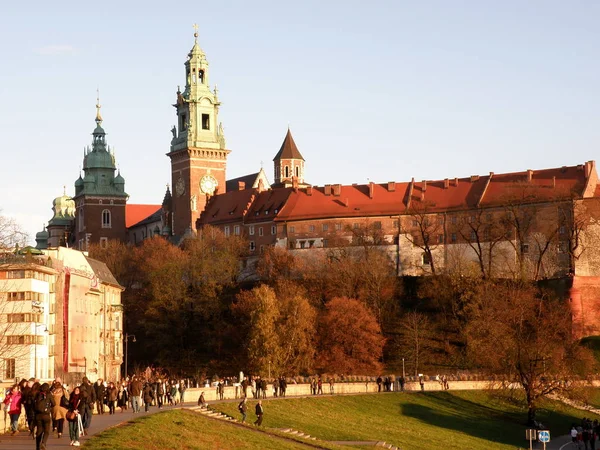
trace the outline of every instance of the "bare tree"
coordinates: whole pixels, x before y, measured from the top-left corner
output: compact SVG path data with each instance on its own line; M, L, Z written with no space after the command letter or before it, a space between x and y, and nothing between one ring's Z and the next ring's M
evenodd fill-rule
M431 324L428 316L422 313L415 311L408 311L400 322L400 339L405 357L413 365L415 376L417 376L421 366L427 362L428 358L431 354L431 342L430 337Z
M403 236L414 246L422 250L424 254L423 261L424 265L429 265L432 275L435 275L438 269L434 253L438 246L444 244L444 225L443 216L437 214L434 210L435 205L430 202L413 202L407 212L409 222L404 224L401 231Z
M22 246L27 244L29 237L18 222L14 218L2 215L0 209L0 250L8 250L14 248L17 244Z

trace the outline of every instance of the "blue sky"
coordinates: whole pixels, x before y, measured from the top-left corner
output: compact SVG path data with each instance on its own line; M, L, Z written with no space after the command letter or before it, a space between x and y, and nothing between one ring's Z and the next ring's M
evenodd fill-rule
M184 60L193 43L193 23L199 23L200 43L210 63L210 82L218 85L222 106L220 114L229 147L228 178L259 170L262 161L272 180L272 159L279 148L289 124L297 144L306 160L306 179L312 184L422 180L579 164L596 157L600 135L600 1L353 1L305 1L133 2L124 0L97 2L6 2L0 15L0 146L3 160L0 179L0 207L2 214L15 217L33 235L52 217L52 199L62 194L64 184L71 195L82 163L83 147L89 144L94 126L96 89L99 85L107 141L114 149L132 203L160 203L170 176L168 153L177 85L184 85Z

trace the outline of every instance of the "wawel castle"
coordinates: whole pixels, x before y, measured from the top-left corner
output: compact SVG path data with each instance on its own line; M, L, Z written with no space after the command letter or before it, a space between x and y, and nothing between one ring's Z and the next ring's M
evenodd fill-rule
M98 103L92 145L84 150L83 173L75 182L74 195L58 197L54 202L54 215L43 232L37 233L38 247L53 249L68 246L85 251L90 244L116 239L135 245L152 236L159 235L177 244L208 226L218 227L227 235L238 235L247 239L249 259L255 258L268 247L275 246L306 257L355 243L359 232L370 236L370 244L379 246L391 256L399 276L417 276L456 270L473 270L486 277L525 277L535 280L551 279L563 284L565 297L571 304L574 320L583 335L596 334L600 331L597 309L600 305L600 186L594 160L579 165L501 174L492 173L439 180L409 180L347 185L333 184L311 185L305 175L307 164L288 129L279 150L274 149L272 183L264 170L234 179L226 179L227 159L236 155L228 149L218 114L221 106L217 89L211 89L208 61L195 36L195 41L185 60L185 86L177 90L173 105L177 119L167 152L171 167L171 180L161 204L151 205L128 204L124 178L116 169L115 157L108 144ZM93 311L100 314L101 301Z

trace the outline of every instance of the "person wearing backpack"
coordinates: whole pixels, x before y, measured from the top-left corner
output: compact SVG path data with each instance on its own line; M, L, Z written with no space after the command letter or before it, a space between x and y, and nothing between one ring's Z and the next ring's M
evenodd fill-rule
M47 441L51 431L51 426L52 422L51 413L55 405L54 397L50 394L50 387L48 383L43 383L40 388L40 390L35 399L35 418L37 430L36 433L36 450L46 450Z
M240 403L238 406L238 408L241 414L242 414L242 418L241 422L244 423L245 423L247 410L247 400L244 396L244 398Z

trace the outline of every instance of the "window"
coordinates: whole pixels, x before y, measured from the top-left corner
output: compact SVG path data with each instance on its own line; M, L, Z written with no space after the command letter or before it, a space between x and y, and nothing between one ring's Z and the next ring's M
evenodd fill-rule
M277 226L275 225L274 224L271 228L271 233L272 235L276 235L277 233Z
M359 229L360 227L359 223L353 223L353 229Z
M108 239L105 237L101 237L100 240L100 247L103 248L107 248L108 244Z
M306 242L304 241L299 241L300 247L302 249L304 249L306 245Z
M489 229L485 229L484 232L484 239L485 241L489 241L490 239L490 233Z
M315 227L314 225L310 225L309 228L309 232L313 232L315 231Z
M287 166L286 165L284 169L285 177L285 178L289 178L289 167Z
M444 236L443 234L439 234L438 237L438 244L443 244L444 242Z
M300 170L299 166L296 166L295 170L296 172L296 176L299 177L300 177Z
M456 216L452 216L451 219L451 223L454 225L458 224L457 223L457 218Z
M16 377L16 360L14 359L4 359L5 376L3 377L6 379L12 379Z
M342 224L340 223L336 223L335 226L335 230L337 231L341 231L342 227Z
M529 244L525 244L527 243L523 244L522 243L521 249L523 254L525 254L529 253Z
M230 228L229 226L225 226L224 229L224 233L226 237L229 237L230 235Z
M566 232L566 227L564 226L560 226L559 230L559 234L564 235Z
M259 236L263 236L263 227L259 227L258 229L259 233L258 232Z
M451 241L452 243L456 243L457 239L456 233L452 233L451 236Z
M374 229L379 230L383 229L382 228L382 222L380 221L375 221L373 224Z
M249 229L249 235L254 235L255 233L255 228L254 226L250 226Z
M250 241L249 244L249 250L253 252L254 250L255 252L256 246L254 241Z
M470 236L471 241L476 241L477 239L476 233L475 231L471 231Z
M102 228L111 228L111 212L108 210L103 210L102 213Z
M425 252L422 255L422 265L429 265L431 264L431 260L429 254Z
M233 229L234 229L234 235L239 236L240 234L240 227L239 225L235 225Z
M468 221L468 223L474 223L475 221L475 216L469 216Z
M322 227L322 231L324 232L328 231L328 224L323 224Z
M315 241L313 240L309 240L308 242L309 248L313 248L315 243Z
M14 313L12 314L7 314L7 323L14 323L33 322L38 323L42 322L42 314L22 313Z
M444 220L443 216L439 215L441 216L437 216L437 223L440 225L442 225L444 221Z
M413 227L417 227L418 226L418 222L417 219L413 219L412 222Z
M295 233L295 226L290 226L289 230L291 234L292 233Z
M328 247L328 239L323 239L322 244L324 248Z
M202 129L205 130L209 130L210 128L210 118L209 114L202 114Z

